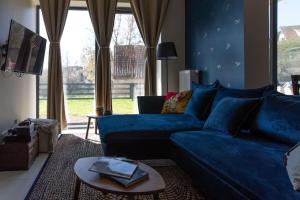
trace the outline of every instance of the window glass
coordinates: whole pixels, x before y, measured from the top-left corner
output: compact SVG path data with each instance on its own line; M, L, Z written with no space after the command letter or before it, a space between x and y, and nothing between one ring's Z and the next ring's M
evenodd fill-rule
M61 41L61 45L62 65L65 101L68 125L71 126L79 126L86 123L86 115L90 114L94 112L94 101L95 75L94 71L95 65L95 37L89 14L87 10L69 10L64 32ZM47 51L45 57L43 74L40 78L39 91L39 117L46 117L47 93L48 65L48 50L49 44L48 42ZM43 37L47 38L46 30L41 12L40 13L40 33Z
M119 114L132 114L138 112L137 105L137 96L144 96L144 79L145 75L144 71L145 57L145 47L141 36L134 17L132 14L116 14L113 34L111 44L111 70L112 86L113 108L113 112Z
M278 3L278 64L277 72L278 86L278 91L287 94L292 94L291 75L300 74L300 14L299 10L300 6L300 0L279 0Z

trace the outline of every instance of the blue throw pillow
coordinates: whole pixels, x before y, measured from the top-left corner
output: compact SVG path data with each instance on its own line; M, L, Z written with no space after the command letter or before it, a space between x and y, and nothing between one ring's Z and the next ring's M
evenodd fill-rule
M273 91L273 86L266 86L261 88L255 89L234 89L228 88L221 86L220 88L219 86L217 93L215 97L212 106L212 108L213 110L220 101L221 100L226 97L245 98L260 98L269 93L269 91Z
M221 100L209 116L207 120L204 125L204 130L212 130L221 132L229 134L236 136L240 131L243 126L249 119L251 115L256 109L260 103L261 99L255 98L250 98L246 99L226 97Z
M266 96L258 112L253 125L251 132L262 135L287 144L292 145L297 144L300 140L300 96L291 96L280 94L272 95Z
M213 84L209 85L197 84L199 83L192 82L192 89L193 91L198 88L205 89L215 89L219 87L220 85L220 83L217 79Z
M184 113L192 116L201 120L205 120L207 117L209 113L211 104L214 97L216 93L216 89L204 89L198 88L194 90L191 98L186 108Z

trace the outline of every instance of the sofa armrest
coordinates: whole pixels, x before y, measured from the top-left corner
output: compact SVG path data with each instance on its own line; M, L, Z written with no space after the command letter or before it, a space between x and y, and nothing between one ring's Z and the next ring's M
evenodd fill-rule
M160 114L164 103L164 96L138 96L137 99L138 99L138 103L139 113L142 114Z

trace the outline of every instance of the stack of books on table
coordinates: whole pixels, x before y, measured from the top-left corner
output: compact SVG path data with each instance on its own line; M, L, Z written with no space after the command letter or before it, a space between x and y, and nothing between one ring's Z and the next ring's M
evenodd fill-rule
M96 172L103 176L107 177L116 182L127 188L133 185L141 182L147 179L148 179L148 173L140 169L139 168L138 163L132 160L124 158L118 157L99 157L99 159L89 168L89 172L90 171Z

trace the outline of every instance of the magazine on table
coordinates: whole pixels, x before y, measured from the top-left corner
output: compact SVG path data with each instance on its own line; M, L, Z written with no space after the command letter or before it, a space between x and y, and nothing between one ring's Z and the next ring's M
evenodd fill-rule
M101 157L94 163L93 163L89 170L90 171L96 172L101 174L110 176L123 178L130 179L136 170L138 166L138 164L131 160L125 158L111 157Z
M148 173L138 168L133 175L131 179L127 179L118 177L111 177L109 178L116 182L120 184L124 187L127 188L131 186L141 182L148 179L149 177Z

